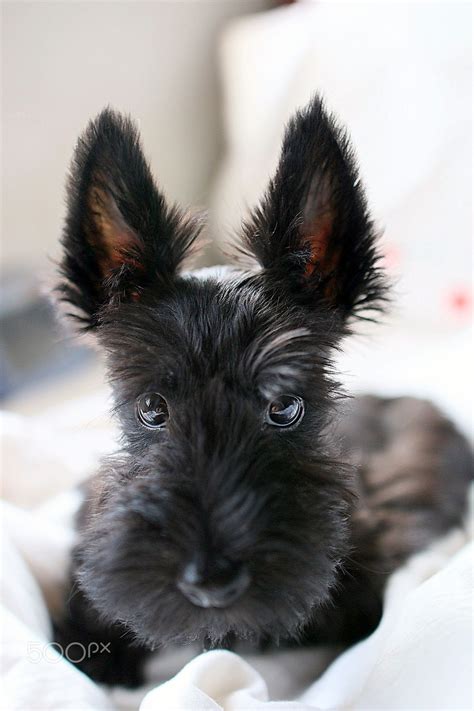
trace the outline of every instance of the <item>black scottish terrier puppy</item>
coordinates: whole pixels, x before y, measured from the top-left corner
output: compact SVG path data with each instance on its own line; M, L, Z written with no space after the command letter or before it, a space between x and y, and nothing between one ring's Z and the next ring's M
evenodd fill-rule
M379 264L375 232L347 136L316 98L288 123L278 170L259 206L243 228L243 251L255 258L256 269L224 268L183 273L180 268L195 242L202 223L166 203L143 156L136 128L129 120L108 109L92 122L78 143L69 181L60 297L72 307L79 327L93 333L106 353L123 438L121 451L104 462L100 471L87 485L63 619L56 621L59 642L109 642L110 653L77 661L92 677L110 683L138 684L147 650L176 642L206 641L215 646L239 638L268 643L354 642L372 631L380 618L384 582L402 561L461 520L473 463L468 445L450 423L428 403L410 399L359 398L342 410L330 359L356 318L381 309L386 299L386 282Z

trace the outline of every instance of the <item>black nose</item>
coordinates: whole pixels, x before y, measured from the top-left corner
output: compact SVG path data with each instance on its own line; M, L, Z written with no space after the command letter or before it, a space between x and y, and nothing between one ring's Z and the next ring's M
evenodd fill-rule
M228 607L240 597L248 587L250 582L250 576L247 569L244 565L227 562L207 571L195 562L191 562L185 567L177 585L179 589L188 600L199 607L208 608L212 607L219 608Z

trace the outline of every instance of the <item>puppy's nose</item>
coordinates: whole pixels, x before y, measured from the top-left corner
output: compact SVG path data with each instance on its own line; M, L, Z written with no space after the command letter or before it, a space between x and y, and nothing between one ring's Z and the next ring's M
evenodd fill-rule
M177 585L179 589L187 599L195 605L205 608L224 608L229 606L242 596L250 584L250 576L248 570L243 564L226 562L225 564L220 564L218 569L207 572L203 572L202 568L195 562L191 562L185 567Z

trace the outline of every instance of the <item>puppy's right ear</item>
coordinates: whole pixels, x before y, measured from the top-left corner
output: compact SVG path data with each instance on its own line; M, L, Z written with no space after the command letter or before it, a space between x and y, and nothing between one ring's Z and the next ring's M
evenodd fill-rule
M200 224L197 219L186 218L176 207L169 207L155 184L141 148L138 132L131 120L107 108L90 124L77 143L67 187L67 214L62 241L64 255L60 267L62 279L57 289L61 301L73 306L72 316L79 321L83 330L95 329L100 324L100 315L108 306L122 302L140 300L148 289L164 289L171 283L188 251L200 231Z
M321 303L345 319L382 310L387 299L387 282L380 264L378 236L368 210L365 194L359 176L353 151L346 133L326 110L320 97L315 96L306 108L297 112L287 126L278 167L260 204L245 227L244 239L247 251L256 257L268 281L288 291L294 299L310 308Z

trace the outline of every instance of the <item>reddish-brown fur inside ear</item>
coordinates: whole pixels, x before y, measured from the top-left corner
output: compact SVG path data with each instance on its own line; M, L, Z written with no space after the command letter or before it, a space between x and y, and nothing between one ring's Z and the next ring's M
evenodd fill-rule
M333 230L333 215L331 210L326 210L322 215L321 213L311 226L305 226L305 231L309 235L304 237L305 245L309 246L310 254L304 273L305 279L311 278L315 272L319 273L322 278L327 280L324 292L329 301L335 296L335 289L336 285L335 280L332 276L337 268L340 255L340 250L333 248L331 244L331 238Z
M113 198L104 188L94 185L91 189L89 195L89 206L92 217L92 223L88 227L88 241L97 251L99 267L104 277L114 270L125 264L135 269L143 268L139 259L142 245L138 235L126 223Z
M327 213L319 223L313 227L313 232L307 237L305 237L305 243L310 247L310 256L305 269L305 277L311 277L316 268L321 272L325 272L328 259L329 238L332 230L332 216Z

